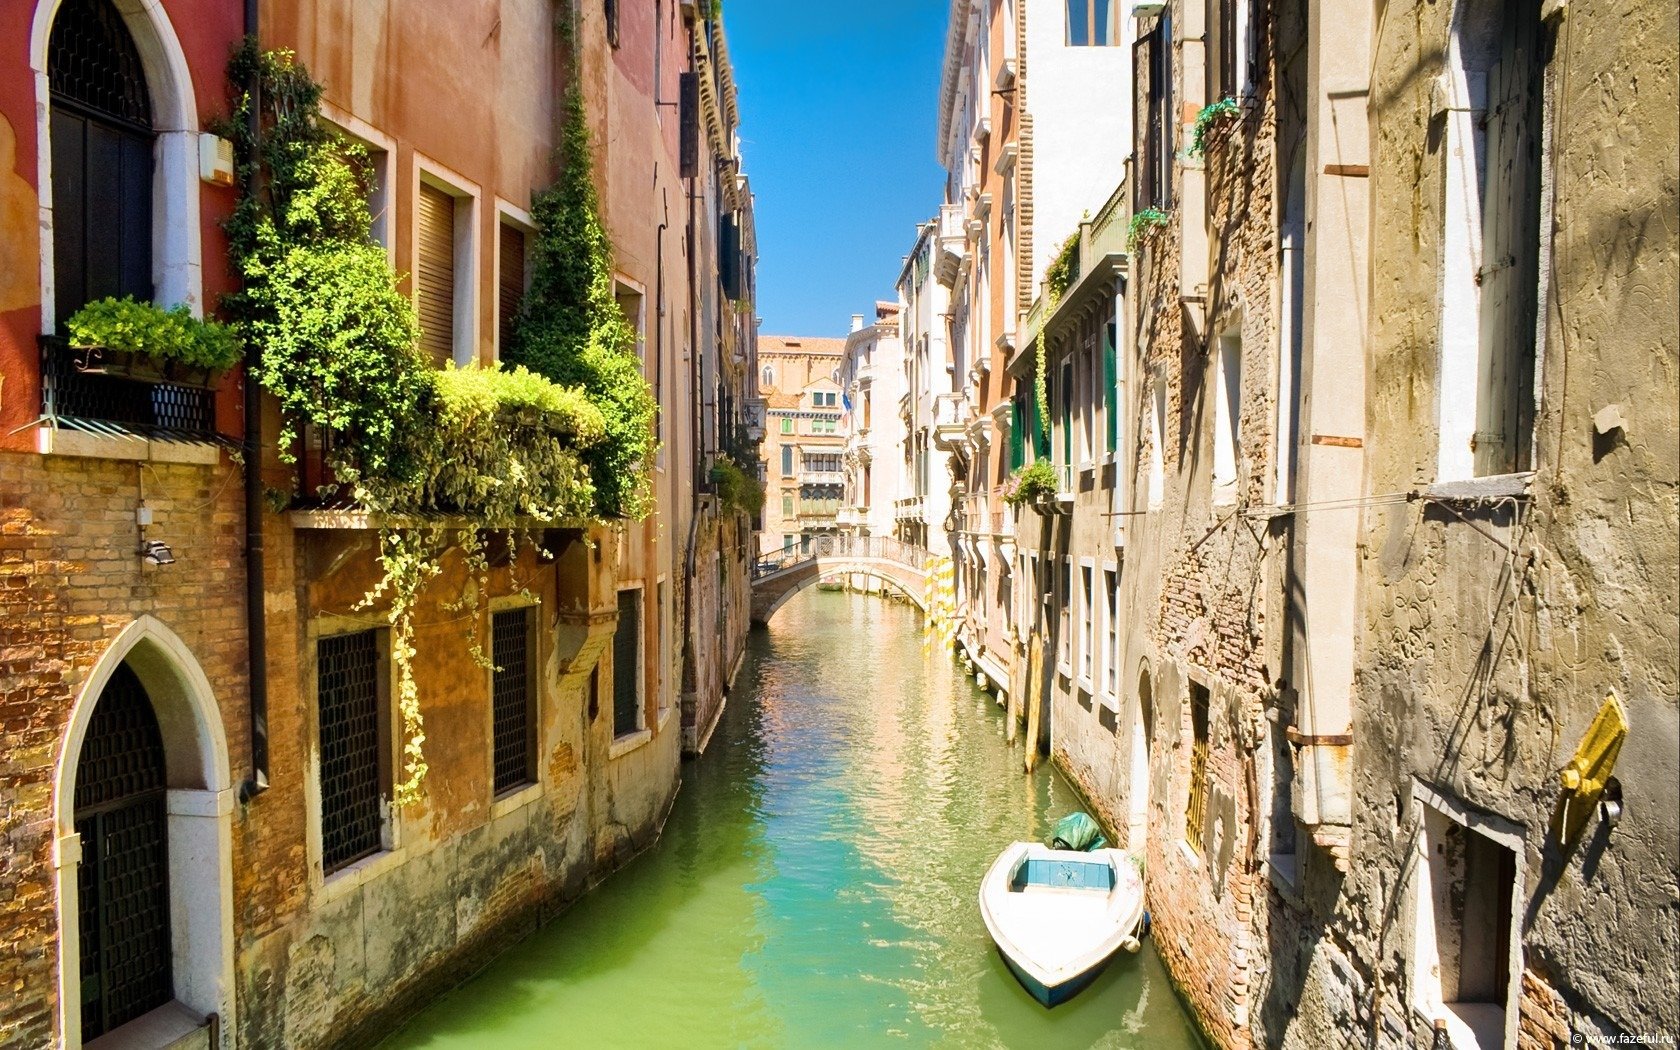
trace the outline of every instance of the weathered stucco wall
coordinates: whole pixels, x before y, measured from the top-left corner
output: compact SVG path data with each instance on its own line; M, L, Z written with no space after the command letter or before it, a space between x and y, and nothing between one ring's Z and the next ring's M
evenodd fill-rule
M1429 1034L1416 977L1417 851L1426 811L1422 790L1514 834L1517 952L1505 1025L1524 1047L1550 1046L1566 1031L1595 1035L1671 1033L1680 1027L1677 918L1676 673L1676 253L1676 13L1670 4L1611 5L1580 0L1547 21L1545 181L1542 299L1535 468L1522 496L1484 501L1428 500L1366 511L1361 572L1364 583L1354 754L1353 864L1337 908L1358 976L1326 968L1321 977L1365 1002L1351 1016L1312 1011L1318 1031L1349 1022L1372 1028L1379 1045L1406 1045ZM1440 381L1445 154L1430 89L1463 2L1389 11L1377 40L1371 98L1373 200L1367 464L1370 493L1426 489L1436 478ZM1625 702L1632 730L1615 766L1627 813L1614 828L1593 813L1576 844L1562 845L1551 824L1563 796L1558 776L1609 691ZM1620 428L1594 426L1595 414L1620 405Z

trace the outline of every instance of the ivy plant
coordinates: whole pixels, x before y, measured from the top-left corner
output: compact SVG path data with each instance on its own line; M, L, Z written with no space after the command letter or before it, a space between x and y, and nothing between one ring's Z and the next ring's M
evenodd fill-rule
M1213 134L1219 127L1239 116L1241 111L1240 106L1235 98L1228 96L1204 106L1195 117L1192 141L1187 153L1192 157L1204 157Z
M1168 214L1160 209L1150 207L1135 213L1129 221L1126 242L1127 252L1135 253L1145 237L1154 230L1164 228L1169 224Z
M755 472L739 464L732 458L725 456L717 458L712 468L712 476L719 498L723 505L749 515L757 514L762 508L765 496L763 487Z
M88 303L66 320L65 325L71 345L78 348L98 348L142 356L161 364L178 363L184 367L223 372L238 362L244 350L235 330L216 321L195 319L184 304L165 309L149 302L136 301L131 295L120 298L107 297Z
M1059 307L1061 300L1073 283L1081 234L1077 229L1061 245L1046 271L1044 301L1036 347L1035 395L1038 409L1039 428L1042 434L1048 435L1049 419L1047 342L1043 328Z
M594 512L604 518L644 518L652 507L650 471L655 449L655 400L637 352L637 334L615 298L612 245L600 218L589 134L580 86L574 79L564 98L558 160L561 171L555 183L536 197L531 211L538 231L532 248L532 280L504 357L562 385L581 389L603 414L605 438L583 454L594 485Z

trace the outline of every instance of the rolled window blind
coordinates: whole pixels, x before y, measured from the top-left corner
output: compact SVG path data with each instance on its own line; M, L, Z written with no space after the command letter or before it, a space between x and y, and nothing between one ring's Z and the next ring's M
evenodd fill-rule
M500 346L503 353L509 348L525 288L525 236L523 232L504 223L500 228L499 326Z
M418 197L419 225L416 256L417 308L421 330L420 344L440 365L453 359L455 282L454 237L455 200L444 191L423 183Z

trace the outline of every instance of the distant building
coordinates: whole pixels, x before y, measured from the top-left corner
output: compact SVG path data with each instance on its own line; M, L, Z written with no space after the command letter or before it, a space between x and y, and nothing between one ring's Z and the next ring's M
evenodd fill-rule
M760 556L788 548L808 549L812 538L837 533L845 479L843 464L846 438L839 372L848 341L838 338L760 335L758 345L758 389L765 406L765 436L761 446L765 475L765 500L759 542Z
M861 316L854 317L853 333L848 337L840 375L843 405L847 410L848 430L845 452L845 494L839 520L842 530L860 536L893 536L895 503L907 490L908 472L903 453L907 427L899 409L907 393L907 378L899 325L900 306L895 302L876 302L874 323L865 326Z

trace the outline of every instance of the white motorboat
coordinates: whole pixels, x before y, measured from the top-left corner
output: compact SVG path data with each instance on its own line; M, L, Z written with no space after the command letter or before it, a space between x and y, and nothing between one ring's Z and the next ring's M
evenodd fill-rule
M1034 842L1015 842L1005 849L985 875L978 900L985 924L1002 957L1026 989L1047 1006L1059 1005L1087 986L1119 949L1137 952L1145 918L1142 880L1138 868L1124 850L1107 848L1084 852L1054 849Z

